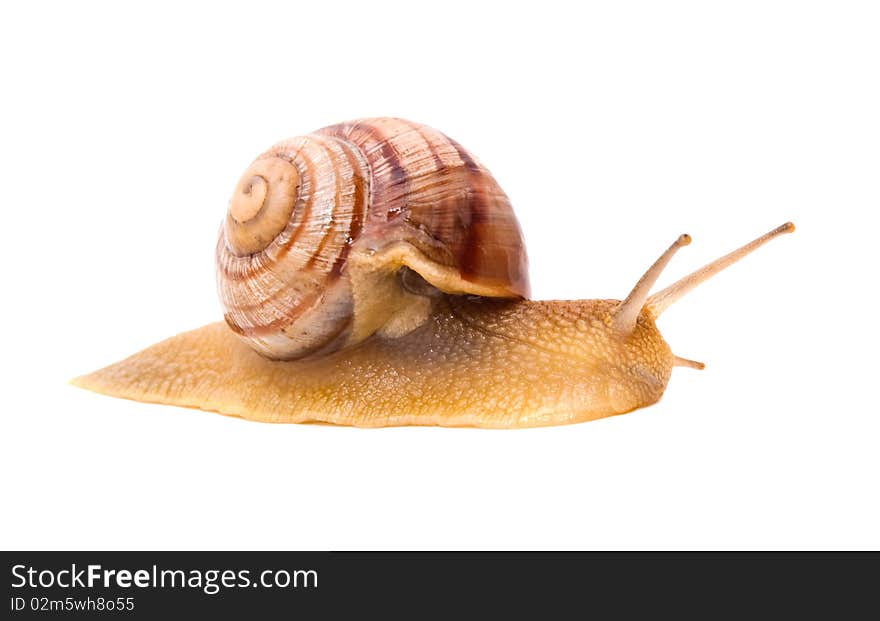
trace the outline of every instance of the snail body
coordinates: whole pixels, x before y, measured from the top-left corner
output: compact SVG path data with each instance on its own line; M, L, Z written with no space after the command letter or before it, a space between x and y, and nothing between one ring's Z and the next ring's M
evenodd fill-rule
M603 321L614 301L531 302L450 296L439 299L427 322L400 338L372 338L356 347L305 360L273 361L255 352L220 322L169 339L89 379L89 387L111 394L125 387L120 395L140 400L197 407L268 422L325 422L360 426L421 425L520 427L577 422L628 411L659 400L671 372L674 358L653 324L646 316L629 339L617 341ZM173 371L166 368L169 360L175 361ZM630 366L632 373L619 370Z
M675 365L702 369L702 364L675 356L656 327L655 319L683 294L764 243L795 228L789 222L651 296L650 289L674 253L691 240L683 234L656 261L624 300L530 301L525 246L509 201L488 170L460 145L434 129L399 119L369 119L336 125L276 145L252 163L236 187L217 245L217 279L225 320L174 336L125 360L75 380L77 385L114 396L200 408L264 422L320 422L371 427L413 424L510 428L579 422L627 412L660 400Z

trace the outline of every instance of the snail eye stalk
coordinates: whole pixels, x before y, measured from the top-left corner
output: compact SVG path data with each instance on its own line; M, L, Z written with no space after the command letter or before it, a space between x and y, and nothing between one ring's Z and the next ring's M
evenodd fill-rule
M691 243L691 236L682 233L677 239L655 262L643 275L629 294L618 306L614 312L614 327L620 334L629 334L634 330L639 315L649 295L651 289L664 269L678 249Z
M735 263L766 243L784 234L795 232L795 225L791 222L787 222L736 250L708 264L648 298L646 304L656 318L660 316L664 311L694 288Z

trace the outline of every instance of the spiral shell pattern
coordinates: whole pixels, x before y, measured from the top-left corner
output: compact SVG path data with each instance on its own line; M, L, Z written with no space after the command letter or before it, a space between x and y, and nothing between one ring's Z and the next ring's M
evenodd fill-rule
M484 292L487 286L499 296L528 297L527 259L519 226L508 200L490 173L456 142L428 127L400 119L378 118L343 123L278 143L256 159L238 184L219 237L216 254L218 289L227 324L263 355L284 360L322 353L346 345L355 309L345 260L368 244L371 251L397 241L409 242L433 263L453 268L460 279L455 292Z

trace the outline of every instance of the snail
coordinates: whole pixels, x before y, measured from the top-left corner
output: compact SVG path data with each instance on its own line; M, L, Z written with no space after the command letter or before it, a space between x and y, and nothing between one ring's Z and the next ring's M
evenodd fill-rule
M217 286L225 320L174 336L122 361L72 381L78 386L122 398L192 407L263 422L319 422L366 427L428 425L510 428L575 423L628 412L658 402L675 366L703 369L704 364L674 355L655 325L658 317L687 292L773 238L795 230L788 222L651 296L650 290L668 262L692 238L682 234L655 262L623 300L531 301L526 250L510 201L487 169L458 143L430 127L400 119L374 118L337 124L274 145L249 165L234 190L216 247Z

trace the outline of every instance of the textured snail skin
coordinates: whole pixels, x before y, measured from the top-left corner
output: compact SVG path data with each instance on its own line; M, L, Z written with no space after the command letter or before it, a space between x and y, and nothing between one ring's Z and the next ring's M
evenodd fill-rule
M663 395L675 358L658 331L649 310L642 311L633 332L622 337L609 327L617 300L515 301L444 295L436 300L428 321L399 338L374 337L355 347L312 359L293 361L271 361L251 350L223 323L216 323L172 337L114 365L74 380L79 386L118 397L198 408L258 421L284 423L320 422L367 427L403 425L429 425L510 428L574 423L619 414L654 403Z

